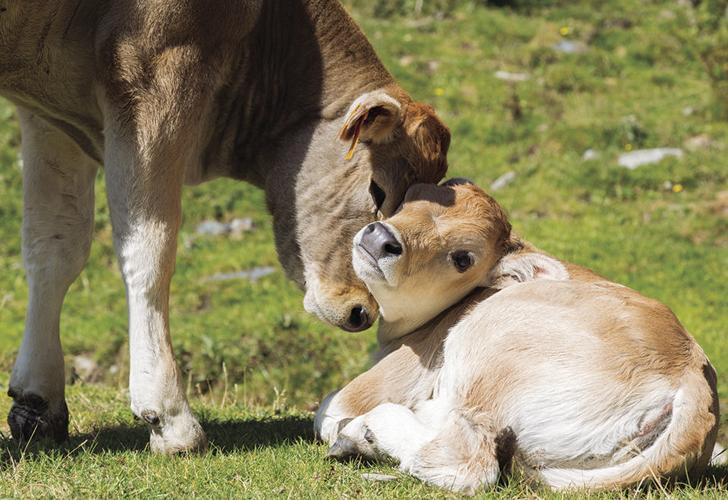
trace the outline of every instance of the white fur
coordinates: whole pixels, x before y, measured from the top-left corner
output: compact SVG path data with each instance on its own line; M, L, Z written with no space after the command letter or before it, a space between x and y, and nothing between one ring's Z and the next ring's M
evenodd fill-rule
M334 391L327 395L322 401L316 413L314 420L314 430L317 437L330 445L334 443L337 437L339 430L338 424L340 420L348 416L339 405L335 405L337 395L339 391Z
M515 253L507 255L500 260L497 266L492 269L483 285L501 289L516 283L531 281L538 279L569 280L569 273L561 262L542 253Z
M156 424L152 419L150 444L154 451L170 453L207 446L205 435L190 409L184 393L182 380L174 358L169 328L169 288L175 265L177 234L181 218L180 202L183 174L188 162L183 149L146 151L139 144L125 140L122 130L115 130L116 123L110 120L105 162L109 200L115 245L126 289L129 312L130 375L129 384L132 411L140 417L151 416L159 420Z
M387 254L377 260L378 270L373 269L371 265L361 253L362 251L359 246L365 232L369 226L358 231L353 240L353 256L352 261L354 269L358 277L364 281L373 293L381 293L387 290L392 290L396 288L398 284L398 275L396 271L397 264L404 255L407 250L403 247L401 255L393 255ZM391 224L385 222L381 222L393 236L397 241L401 242L402 238L396 227ZM393 312L389 316L398 317L397 313Z
M706 383L702 369L686 368L677 380L649 367L615 366L600 357L611 356L606 340L592 322L581 320L585 308L565 307L563 299L549 301L549 294L568 292L573 299L595 290L590 284L537 281L512 285L473 307L448 333L444 343L443 358L432 398L410 407L383 403L345 425L337 437L354 442L357 452L376 458L387 456L399 460L401 469L431 484L467 493L497 481L499 472L496 449L498 434L507 429L516 437L518 462L529 476L535 476L553 488L602 488L685 472L704 453L698 448L687 449L681 440L698 424L703 428L713 419L703 391ZM336 398L319 412L325 415L335 406L337 418L348 415ZM337 439L333 426L326 439L331 443ZM326 422L326 416L317 414L317 422ZM666 464L675 469L653 470ZM604 304L618 304L614 299L606 299ZM618 363L629 359L617 356Z
M358 450L364 455L374 458L385 456L395 457L399 460L401 469L406 471L411 468L419 449L434 437L433 426L423 424L409 408L398 404L384 403L365 414L355 418L342 429L341 434L356 442ZM366 440L367 431L376 437L376 442L370 442Z
M64 363L59 334L60 312L66 291L81 271L88 256L93 229L94 183L97 166L82 153L72 140L26 110L18 108L23 137L22 144L24 191L24 207L22 248L29 289L29 302L24 335L10 381L10 388L20 396L30 394L42 397L48 404L50 413L59 413L64 403Z

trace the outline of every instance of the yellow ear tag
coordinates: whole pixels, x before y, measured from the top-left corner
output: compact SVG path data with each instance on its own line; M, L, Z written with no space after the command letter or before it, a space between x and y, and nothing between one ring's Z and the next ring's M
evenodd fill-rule
M349 149L345 157L347 161L352 159L354 151L359 140L361 129L363 122L367 119L368 113L361 117L357 122L355 126L351 144Z

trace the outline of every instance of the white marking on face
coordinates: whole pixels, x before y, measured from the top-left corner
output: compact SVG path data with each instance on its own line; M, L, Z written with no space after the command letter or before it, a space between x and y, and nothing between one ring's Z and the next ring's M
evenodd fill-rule
M376 287L381 283L391 287L397 287L399 276L396 271L397 265L405 256L406 249L401 235L397 228L392 225L385 222L380 222L386 227L402 246L402 253L398 255L389 254L383 257L376 259L372 256L362 247L361 243L366 227L361 229L355 236L353 242L353 264L355 272L360 279L365 282L371 291L373 285Z

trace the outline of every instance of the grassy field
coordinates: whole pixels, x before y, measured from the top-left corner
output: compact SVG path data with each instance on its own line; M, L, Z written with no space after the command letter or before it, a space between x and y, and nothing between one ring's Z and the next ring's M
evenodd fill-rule
M557 5L529 11L488 8L477 2L441 2L444 17L427 8L415 15L407 2L391 2L408 15L375 16L387 2L356 2L352 11L389 69L416 98L433 103L453 132L450 175L468 176L486 188L509 171L513 182L492 194L508 209L516 231L551 253L586 266L668 304L698 340L718 370L721 400L728 404L728 123L712 119L710 86L693 44L687 8L673 1L616 0L608 2L548 2ZM131 418L125 393L128 363L124 293L114 257L102 176L98 177L96 235L89 264L67 297L62 322L63 342L67 356L72 442L53 452L37 444L21 450L12 440L0 440L0 496L181 496L312 497L367 496L440 497L444 494L404 477L385 483L364 481L361 472L393 472L390 467L331 463L324 459L325 448L311 441L311 410L325 393L346 382L365 368L375 341L373 331L350 335L324 325L302 311L302 293L286 281L276 259L269 216L265 213L262 193L245 184L222 180L185 190L185 212L171 306L174 345L188 382L190 396L211 438L212 450L206 456L173 458L152 456L145 451L147 431ZM21 190L18 129L10 106L0 102L0 349L0 388L3 392L21 336L27 291L20 256ZM618 166L617 156L632 149L660 147L684 147L685 155L631 170ZM250 216L256 227L238 237L198 235L197 225L207 219L228 220ZM674 497L726 496L725 469L715 469L704 484L670 490ZM272 265L277 271L255 282L207 280L212 275L249 269ZM503 497L549 495L513 481L496 490ZM527 74L527 80L513 83L496 78L496 70ZM558 50L563 41L574 42L575 54ZM0 398L0 416L8 413L10 398ZM654 487L643 494L658 497L666 493ZM582 159L588 148L596 151L595 159ZM84 374L79 360L93 368Z

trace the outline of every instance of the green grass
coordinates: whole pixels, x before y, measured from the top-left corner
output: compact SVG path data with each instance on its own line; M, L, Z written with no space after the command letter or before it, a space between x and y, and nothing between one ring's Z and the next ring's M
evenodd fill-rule
M578 263L668 304L702 345L718 371L721 401L728 403L728 202L719 194L728 192L728 123L712 120L710 84L689 37L690 28L683 8L670 1L619 0L608 2L548 2L552 7L527 11L487 8L476 2L460 2L443 18L426 16L377 18L362 4L353 12L389 69L414 97L434 104L453 132L449 174L469 177L485 187L508 170L518 174L513 183L494 194L509 211L516 231L549 252ZM437 497L443 494L405 477L389 483L365 482L359 474L372 468L361 464L334 464L324 460L325 447L310 442L310 410L322 396L364 370L375 342L373 332L349 335L322 324L302 311L302 293L286 280L276 260L271 228L262 193L245 184L222 180L185 190L185 215L171 305L173 339L192 399L210 434L213 452L201 457L165 458L145 453L146 431L131 420L125 393L128 360L124 293L114 257L102 176L98 177L96 235L89 264L68 295L62 320L63 343L70 363L80 353L95 360L101 368L100 383L69 386L72 442L57 452L39 446L20 451L12 441L0 442L0 495L173 496L376 496ZM22 334L27 291L20 257L21 187L18 159L19 134L11 107L0 102L0 364L3 373L9 372ZM676 146L697 135L709 135L713 146L631 172L616 165L616 155L630 148ZM253 217L257 229L237 239L197 236L194 229L201 220L213 218ZM258 281L207 282L205 276L264 265L273 265L277 272ZM677 497L725 496L724 468L711 476L720 486L679 487L670 493ZM560 54L550 47L564 37L589 45L585 54ZM498 490L503 497L546 495L515 480ZM513 86L493 77L497 69L530 73L531 79ZM597 160L580 159L588 147L601 152ZM0 414L6 414L10 399L1 400ZM373 466L373 470L391 472L392 468ZM7 377L0 379L0 390L7 387Z
M210 449L206 454L175 457L153 455L146 449L147 433L146 428L128 413L125 392L97 386L71 387L67 401L76 410L71 419L72 438L64 447L50 450L41 443L23 447L7 440L0 450L0 497L159 497L332 498L454 498L458 496L425 485L399 472L390 464L337 463L325 459L326 447L313 441L311 417L308 412L295 409L254 409L230 400L224 404L221 399L206 398L194 405L210 438ZM707 498L725 497L726 469L711 469L701 485L696 487L682 486L669 488L674 498L690 498L695 491ZM559 498L563 497L530 486L515 476L491 492L501 498ZM638 490L643 498L663 498L667 487L644 486ZM636 490L608 492L589 496L598 499L633 498ZM361 474L373 472L395 476L397 480L386 482L367 481Z

